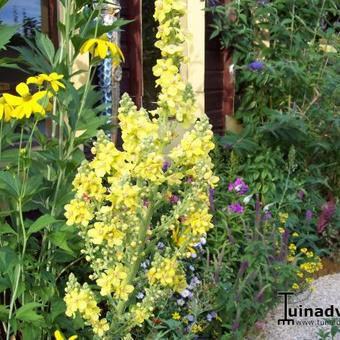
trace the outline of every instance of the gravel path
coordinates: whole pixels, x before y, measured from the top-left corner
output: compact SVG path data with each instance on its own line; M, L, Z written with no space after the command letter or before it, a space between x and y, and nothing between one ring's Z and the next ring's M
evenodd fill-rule
M320 338L317 334L320 329L330 330L331 326L327 325L320 325L320 323L324 323L326 318L330 321L331 317L296 317L294 321L295 325L278 325L278 319L282 319L284 315L284 306L283 302L278 304L276 308L269 312L262 326L264 330L262 334L256 339L271 340L319 340ZM288 306L292 308L296 307L299 314L300 309L304 312L304 308L313 308L315 314L315 308L320 308L324 309L329 308L332 304L334 307L334 320L340 329L340 315L338 318L335 308L338 308L340 313L340 273L337 274L324 276L314 281L312 285L314 287L314 291L309 290L293 297L289 297L289 302ZM340 334L337 334L334 339L340 340ZM302 326L301 322L306 322ZM327 313L331 313L330 309ZM310 324L314 321L314 325ZM305 324L309 321L309 325ZM319 325L315 324L319 321Z

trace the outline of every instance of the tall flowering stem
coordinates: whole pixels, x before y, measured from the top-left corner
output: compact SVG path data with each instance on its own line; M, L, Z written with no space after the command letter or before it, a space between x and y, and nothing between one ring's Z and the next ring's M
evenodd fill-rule
M214 148L211 127L206 116L197 119L197 111L193 93L189 85L185 84L180 74L180 65L184 61L183 50L185 35L180 26L180 19L185 13L185 3L181 0L156 0L155 18L159 23L156 46L161 50L162 57L152 70L157 78L156 85L160 87L157 110L149 113L143 108L138 110L127 93L122 97L118 116L122 132L123 150L119 151L101 130L98 135L92 150L93 160L82 164L73 183L75 198L65 207L68 224L77 226L85 244L83 252L93 272L89 278L97 288L90 288L88 284L80 285L72 273L67 286L65 300L67 307L66 314L73 318L78 312L92 329L97 338L110 340L114 336L131 338L130 331L152 317L159 306L174 293L184 291L187 286L184 260L196 254L195 246L213 226L211 222L212 217L209 211L209 190L215 187L219 179L213 175L213 166L209 153ZM143 293L143 300L136 300L137 293ZM161 252L156 247L160 241L164 246ZM179 126L185 131L183 136L178 135Z

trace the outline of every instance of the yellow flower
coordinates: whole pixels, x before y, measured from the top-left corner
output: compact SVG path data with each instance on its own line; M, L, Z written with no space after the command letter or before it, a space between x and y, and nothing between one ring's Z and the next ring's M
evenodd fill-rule
M299 278L303 278L304 275L303 274L300 270L298 273L297 271L297 275Z
M308 258L312 258L314 255L315 254L311 251L308 251L306 254L306 255Z
M298 237L300 235L296 232L295 232L291 235L294 237Z
M54 333L54 336L56 340L66 340L66 338L65 338L63 334L60 330L56 330ZM69 337L67 340L73 340L78 339L78 336L76 335L72 335L74 336Z
M13 112L12 110L11 116L18 119L21 119L25 117L28 118L34 113L38 113L45 116L45 108L38 102L44 98L46 100L45 107L48 103L48 95L47 91L39 91L32 95L29 90L28 86L24 83L21 83L16 86L17 93L21 96L15 96L10 94L4 93L3 96L6 102L10 105L14 107Z
M279 227L278 230L280 234L283 234L285 231L285 229L281 227Z
M306 254L308 250L307 248L301 248L300 251L301 253Z
M112 52L110 57L111 57L113 65L119 65L121 61L124 61L124 56L120 48L114 43L110 42L109 38L105 35L98 38L93 38L86 41L81 47L80 52L82 54L89 52L95 57L100 57L98 58L105 59L108 55L108 51Z
M44 82L48 82L55 92L56 92L61 88L65 88L65 85L61 82L60 81L64 76L55 72L52 73L48 75L46 74L39 74L38 76L30 77L27 79L26 83L29 84L35 84L40 86L44 84Z
M306 278L306 282L307 284L311 284L314 280L313 278Z
M67 219L67 225L81 225L86 227L89 223L89 222L93 217L92 207L90 205L83 201L75 199L73 199L70 203L65 206L65 216Z
M138 304L132 308L132 313L134 320L134 322L138 325L142 324L148 317L149 319L150 314L147 309L140 306L140 304Z
M282 224L285 224L287 220L289 215L287 214L289 213L279 213L279 219Z
M337 51L335 47L331 45L325 44L319 44L319 47L321 51L328 53L337 53Z
M301 287L296 283L295 282L292 286L292 289L297 290Z
M181 315L177 312L173 312L175 313L172 313L172 319L176 320L180 320L181 319Z
M178 292L183 291L187 285L183 271L179 267L179 265L176 258L168 259L170 258L166 258L158 262L149 270L147 275L150 284L153 285L157 283L165 287L169 287Z
M295 253L297 248L295 244L291 243L290 242L288 249L289 247L289 249L292 254Z
M195 334L201 333L203 331L203 327L200 325L195 323L195 324L192 325L191 330L192 333Z
M11 116L13 109L13 107L6 102L4 97L1 97L0 100L0 120L3 119L4 119L5 122L7 122L12 118Z

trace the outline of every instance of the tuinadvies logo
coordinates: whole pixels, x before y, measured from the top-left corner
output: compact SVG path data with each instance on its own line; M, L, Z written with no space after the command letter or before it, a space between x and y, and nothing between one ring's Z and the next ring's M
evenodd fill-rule
M278 292L278 295L283 296L284 308L284 319L278 319L278 325L295 325L295 318L300 317L314 317L318 318L318 317L322 318L329 317L331 318L336 317L340 317L340 307L336 307L332 304L326 308L321 308L317 307L315 308L309 307L305 307L301 304L297 307L289 307L288 301L288 297L296 294L292 292Z

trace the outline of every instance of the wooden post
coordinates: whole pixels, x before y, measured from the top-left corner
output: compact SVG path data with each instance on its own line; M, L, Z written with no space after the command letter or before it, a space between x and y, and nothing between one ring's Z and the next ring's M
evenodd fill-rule
M143 72L142 43L142 13L141 0L121 0L122 10L122 15L123 19L134 20L122 29L125 31L122 38L123 51L126 59L126 65L123 65L123 88L131 97L139 109L142 105L143 89Z

